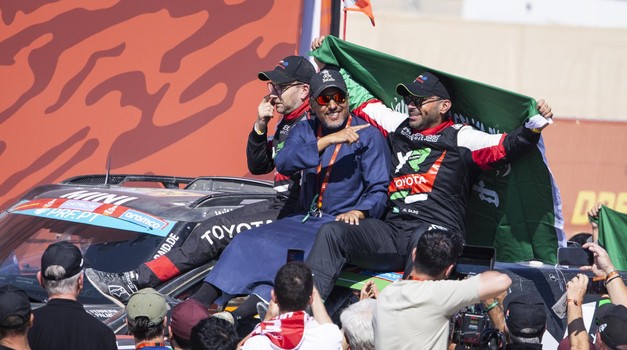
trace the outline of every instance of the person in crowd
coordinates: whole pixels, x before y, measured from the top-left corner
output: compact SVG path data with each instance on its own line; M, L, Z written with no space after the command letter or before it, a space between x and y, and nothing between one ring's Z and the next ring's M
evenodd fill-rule
M627 307L627 289L619 271L614 266L606 250L596 243L585 243L583 248L587 249L593 253L594 259L594 264L590 266L582 266L581 270L586 271L590 271L597 276L605 279L605 286L612 303L625 306Z
M134 293L128 301L125 309L127 313L126 322L130 333L134 338L136 349L165 350L171 349L165 345L165 332L167 321L167 313L170 308L163 295L151 288L146 288Z
M516 291L507 295L503 303L506 305L505 313L506 331L509 337L509 342L506 347L513 350L518 349L542 349L542 337L546 329L546 323L547 315L544 302L538 294L533 292L524 292Z
M583 314L582 307L587 290L588 282L588 277L584 274L579 274L567 283L567 303L568 341L570 345L570 349L583 350L587 350L591 348L599 350L623 350L627 349L627 308L621 304L616 304L612 302L606 303L598 308L596 312L596 334L594 343L594 347L590 347L589 337L583 319Z
M595 340L595 347L599 350L623 350L627 349L627 310L626 306L609 303L600 307L600 308L597 312L597 330Z
M241 231L275 221L294 212L300 188L300 172L286 173L275 172L274 183L277 194L275 199L248 204L233 211L216 216L196 227L182 245L175 247L163 256L140 265L137 269L120 273L112 273L86 268L86 276L103 295L122 306L134 291L147 287L154 287L172 278L190 270L218 256L235 236ZM257 111L256 120L248 137L246 152L249 171L254 175L271 173L275 168L274 157L282 148L290 131L298 122L308 119L310 114L309 95L309 82L315 71L314 66L305 58L298 56L288 56L281 60L273 70L260 72L257 79L267 83L268 94L262 98ZM268 137L268 121L273 118L274 112L281 115L274 137ZM217 235L216 228L221 232L227 227L229 234Z
M10 285L0 286L0 350L30 350L27 335L28 330L33 324L33 316L28 295L22 290Z
M374 339L373 314L376 307L376 299L368 297L347 307L340 315L340 319L342 326L343 339L342 346L342 350L374 350Z
M201 321L211 316L207 308L195 299L188 299L174 306L171 315L171 321L169 326L170 342L174 350L189 350L191 347L190 340L192 329L195 326Z
M312 270L302 262L290 262L279 269L274 280L274 288L271 293L271 302L265 318L242 343L242 350L279 349L298 349L303 350L312 349L341 349L342 334L337 325L333 324L318 293L313 286ZM306 312L308 305L311 309L313 317Z
M237 349L239 339L234 325L224 319L216 317L212 317L201 320L197 325L192 328L190 339L191 350L233 350Z
M463 280L449 280L455 264L463 250L464 240L461 235L437 227L427 231L421 236L412 252L413 266L412 272L404 279L388 285L379 295L375 312L374 324L376 349L413 349L418 347L428 349L444 349L448 346L450 318L463 307L475 304L482 300L497 297L511 286L511 279L505 274L494 271L487 271Z
M490 134L476 130L467 125L455 124L451 117L452 97L437 75L430 72L422 72L412 82L398 84L396 92L404 98L409 115L391 110L380 101L375 99L344 72L344 77L357 92L350 91L358 96L364 96L355 110L357 116L366 120L386 134L393 154L391 172L392 178L388 187L390 207L384 221L371 218L362 220L359 225L351 225L341 222L332 222L321 227L307 261L314 273L316 285L324 299L329 295L336 279L347 262L370 270L385 271L404 270L406 276L412 269L411 251L420 236L428 229L435 226L445 229L449 232L464 232L466 205L473 179L484 169L492 169L513 161L531 150L539 142L541 130L551 122L552 114L550 106L540 99L537 104L538 114L507 134ZM325 38L321 37L313 41L312 49L317 49Z
M258 312L256 306L259 301L269 301L272 282L277 270L284 264L289 249L301 249L306 259L319 227L324 223L336 220L356 225L366 217L381 217L386 207L386 191L389 180L389 150L382 135L364 121L353 116L348 110L349 98L344 80L338 72L323 70L312 77L310 85L310 104L316 117L299 123L293 128L282 149L275 159L277 169L282 173L303 172L299 203L300 213L240 234L229 245L205 280L206 284L192 297L209 306L223 293L227 295L251 295L232 315L234 320L252 316Z
M48 300L45 306L32 311L36 321L28 333L29 343L32 349L63 349L68 350L101 349L112 350L117 349L116 341L113 331L93 316L87 313L77 299L83 288L83 257L79 248L67 241L61 241L49 245L44 252L41 259L41 270L37 274L37 279L48 295Z

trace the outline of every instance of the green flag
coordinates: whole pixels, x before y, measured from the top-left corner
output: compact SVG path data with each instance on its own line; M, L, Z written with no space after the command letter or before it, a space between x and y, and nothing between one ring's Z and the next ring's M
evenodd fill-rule
M468 244L496 247L498 261L516 262L535 259L555 264L558 243L565 244L559 191L547 166L542 138L536 149L506 168L483 172L472 188L472 194L467 204L466 240ZM437 75L451 93L453 105L452 112L456 122L468 124L478 129L492 134L507 132L521 125L525 119L537 114L535 100L529 97L456 76L328 36L320 48L310 54L323 63L339 66L346 70L356 82L363 86L389 107L398 111L407 111L402 98L396 94L396 84L411 82L422 72L429 71Z
M627 271L627 214L616 211L604 206L603 205L599 211L598 229L599 231L599 244L605 248L609 255L614 265L618 270Z

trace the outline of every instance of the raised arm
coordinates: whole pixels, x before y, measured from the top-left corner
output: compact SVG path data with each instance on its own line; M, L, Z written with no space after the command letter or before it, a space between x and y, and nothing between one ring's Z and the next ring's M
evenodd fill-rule
M274 170L275 166L272 156L272 150L271 143L268 139L267 134L267 125L269 120L273 115L274 108L270 100L271 96L268 95L263 98L258 107L258 112L257 119L249 135L247 143L246 152L248 169L252 174L257 175L266 174Z

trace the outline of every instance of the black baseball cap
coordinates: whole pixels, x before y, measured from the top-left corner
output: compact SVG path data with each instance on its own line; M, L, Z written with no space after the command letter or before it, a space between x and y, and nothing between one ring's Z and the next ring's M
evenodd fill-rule
M615 349L622 345L627 345L627 308L622 305L608 303L598 307L596 312L597 324L597 328L603 342L612 349Z
M540 296L536 293L514 291L507 296L504 301L506 308L506 324L510 332L516 336L526 338L541 337L546 327L546 319L547 317L544 303Z
M446 99L450 99L450 96L447 90L438 77L429 72L425 72L416 77L412 83L408 84L398 84L396 88L397 93L402 96L413 95L423 97L437 96Z
M67 241L62 241L49 245L42 255L41 264L41 273L43 278L49 280L62 280L73 276L82 271L83 265L83 258L79 248ZM48 267L53 266L54 265L59 265L65 269L65 274L62 276L49 276L46 274Z
M297 81L308 84L316 71L312 63L306 59L300 56L289 56L279 61L274 70L262 72L258 72L258 78L263 81L272 81L281 84Z
M318 73L314 74L311 80L310 86L311 96L314 98L318 97L324 90L328 88L333 87L340 89L346 95L347 89L345 82L342 76L339 72L340 71L324 69Z
M0 328L5 329L13 329L21 327L30 320L31 310L30 300L26 293L22 290L11 285L5 285L0 287ZM13 323L7 325L7 318L11 316L17 316L21 318L22 322L18 324Z

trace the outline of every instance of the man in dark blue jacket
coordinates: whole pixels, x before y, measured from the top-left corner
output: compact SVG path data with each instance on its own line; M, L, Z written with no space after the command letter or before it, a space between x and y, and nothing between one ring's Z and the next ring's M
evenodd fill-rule
M239 234L226 249L217 264L205 280L205 284L194 297L209 306L222 294L230 295L253 294L233 315L237 318L251 316L256 313L255 304L261 300L269 301L273 278L278 270L285 262L288 249L301 249L307 258L319 227L324 223L336 220L357 225L361 219L369 217L381 218L386 207L390 160L389 150L380 132L349 113L347 88L342 76L336 71L324 70L312 77L310 85L311 95L310 104L317 117L298 123L291 131L282 150L275 159L277 170L282 173L302 172L302 183L296 214L267 225Z

